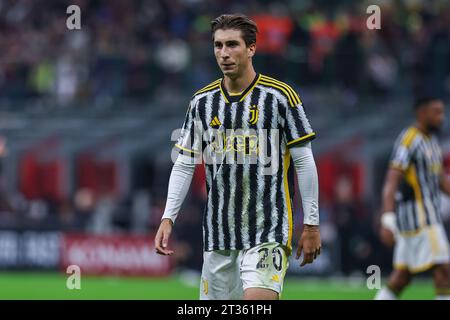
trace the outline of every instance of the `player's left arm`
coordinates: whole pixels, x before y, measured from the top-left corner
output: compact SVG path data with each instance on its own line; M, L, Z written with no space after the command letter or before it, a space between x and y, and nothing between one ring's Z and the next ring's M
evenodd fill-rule
M317 171L312 152L310 141L314 139L316 135L311 126L304 110L303 103L296 92L292 90L291 95L294 99L281 103L282 109L283 126L286 141L286 145L289 149L292 157L297 174L304 215L304 228L298 244L296 259L298 259L303 251L304 257L301 266L311 263L315 260L320 253L321 247L321 242L319 228L318 184L318 178Z
M296 259L298 260L303 250L304 256L301 266L311 263L320 255L321 245L319 226L318 183L318 175L311 147L311 141L306 143L292 147L290 151L297 175L297 179L302 201L302 205L304 214L304 228L298 244Z

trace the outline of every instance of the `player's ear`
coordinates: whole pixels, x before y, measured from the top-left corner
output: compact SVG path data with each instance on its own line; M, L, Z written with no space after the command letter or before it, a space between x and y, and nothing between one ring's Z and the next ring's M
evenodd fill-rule
M256 49L256 43L253 43L249 45L248 48L248 57L250 58L254 56Z

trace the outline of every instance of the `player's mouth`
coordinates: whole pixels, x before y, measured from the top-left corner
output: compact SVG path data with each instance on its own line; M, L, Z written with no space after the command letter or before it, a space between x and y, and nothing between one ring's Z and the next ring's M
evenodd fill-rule
M236 65L233 63L222 63L221 65L223 69L230 69L234 67Z

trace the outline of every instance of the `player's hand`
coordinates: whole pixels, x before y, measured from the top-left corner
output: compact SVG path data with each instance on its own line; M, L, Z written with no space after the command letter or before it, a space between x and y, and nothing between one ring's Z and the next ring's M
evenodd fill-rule
M380 239L382 243L388 247L393 247L395 243L395 236L393 232L389 229L384 227L381 227L380 234Z
M388 247L392 247L395 244L398 231L396 224L396 217L394 212L386 212L382 214L381 219L380 239L382 243Z
M167 249L168 245L169 238L172 231L173 222L169 219L163 219L160 225L155 238L155 248L157 253L163 255L172 255L174 251L172 250Z
M305 225L300 239L298 245L297 253L296 257L297 261L300 257L303 250L304 257L302 262L300 265L301 267L307 264L311 263L320 255L321 247L321 241L319 227L311 225Z

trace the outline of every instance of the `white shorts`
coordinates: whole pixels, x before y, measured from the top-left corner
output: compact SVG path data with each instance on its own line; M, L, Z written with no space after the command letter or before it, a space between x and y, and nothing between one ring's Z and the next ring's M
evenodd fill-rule
M271 243L260 244L252 248L244 250L219 250L204 252L204 260L201 279L200 290L200 300L235 300L242 299L244 290L248 288L264 288L276 291L280 296L282 290L284 277L288 266L288 259L285 248L278 243Z
M449 263L450 259L449 254L449 246L448 241L444 227L440 224L436 224L434 225L428 226L415 233L410 235L404 234L400 234L397 238L396 244L394 250L394 269L406 269L413 273L417 273L425 271L438 264L442 264Z

